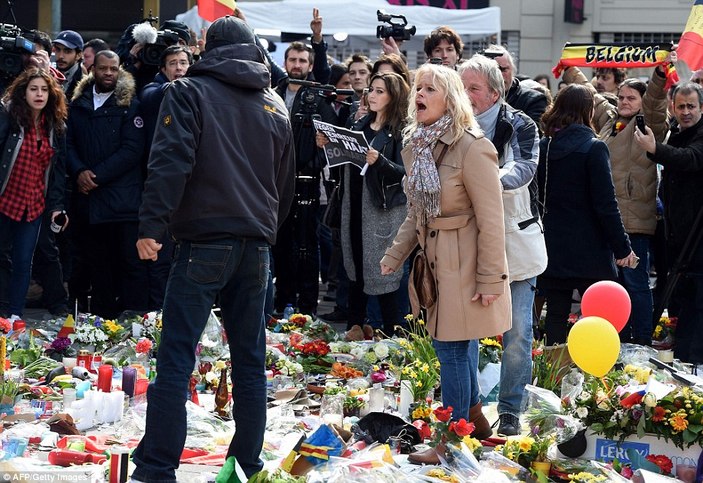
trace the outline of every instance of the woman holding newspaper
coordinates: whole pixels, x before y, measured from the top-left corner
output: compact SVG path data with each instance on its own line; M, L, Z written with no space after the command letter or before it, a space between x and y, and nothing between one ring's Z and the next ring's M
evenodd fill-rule
M397 301L397 294L402 276L402 270L390 277L382 277L378 261L392 242L394 236L406 216L406 199L401 182L405 172L400 154L402 143L401 135L408 106L409 87L402 77L393 72L373 75L366 100L370 112L356 122L351 129L363 132L370 146L366 156L367 167L364 174L354 164L346 164L343 169L341 182L342 202L341 242L344 265L350 280L348 331L356 325L361 326L365 320L368 294L378 296L382 314L384 334L391 337L395 326L402 318ZM322 147L330 141L319 131L316 137L318 147Z

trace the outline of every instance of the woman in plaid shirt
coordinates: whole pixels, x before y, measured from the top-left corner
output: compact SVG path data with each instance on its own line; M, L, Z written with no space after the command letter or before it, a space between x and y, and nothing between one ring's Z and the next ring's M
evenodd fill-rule
M7 90L2 100L3 104L0 114L0 139L3 143L3 149L0 155L0 315L12 315L21 316L30 279L32 258L44 212L48 210L51 214L52 221L62 212L65 184L65 122L67 114L67 107L63 91L48 71L31 68L19 75Z

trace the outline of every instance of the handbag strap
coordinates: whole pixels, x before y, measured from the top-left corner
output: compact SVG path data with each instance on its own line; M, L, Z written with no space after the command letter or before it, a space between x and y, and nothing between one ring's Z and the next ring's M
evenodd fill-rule
M446 144L444 144L439 156L436 162L436 166L438 167L440 166L445 155L448 149L448 145Z

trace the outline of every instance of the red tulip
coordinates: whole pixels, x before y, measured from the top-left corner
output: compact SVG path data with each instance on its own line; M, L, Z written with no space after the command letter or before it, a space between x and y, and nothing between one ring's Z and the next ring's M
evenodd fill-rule
M429 425L425 421L418 419L419 420L414 420L412 424L418 429L419 434L422 439L427 439L431 438L431 429Z
M463 418L458 421L450 423L449 429L459 436L463 438L463 437L468 436L474 431L475 427L473 423L468 422Z
M438 421L443 422L447 422L450 420L453 409L451 406L447 406L449 407L444 408L446 407L437 408L434 410L434 414Z

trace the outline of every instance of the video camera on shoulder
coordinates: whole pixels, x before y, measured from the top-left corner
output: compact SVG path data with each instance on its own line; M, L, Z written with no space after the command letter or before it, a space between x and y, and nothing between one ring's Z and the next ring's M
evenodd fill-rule
M397 14L389 14L382 10L377 10L377 21L389 24L387 25L378 25L376 35L378 39L386 39L391 37L398 41L410 40L412 36L416 34L416 27L413 25L409 25L405 16ZM400 23L393 22L393 19L400 19Z
M350 89L338 89L334 86L329 84L323 84L312 81L296 79L289 79L289 84L301 85L303 89L300 96L301 108L304 112L315 112L317 107L317 98L321 97L328 102L335 101L348 104L346 101L338 101L336 96L349 96L354 95L354 91Z
M478 52L479 54L492 59L496 59L498 57L502 57L504 53L500 50L486 49L484 49Z
M25 37L21 28L15 25L9 24L0 24L0 76L7 77L16 76L20 74L24 68L24 62L23 55L31 54L35 54L37 50L33 40Z
M174 31L166 29L162 30L158 30L157 33L156 40L152 43L147 43L140 52L140 60L149 65L159 65L162 53L170 46L175 45L179 42L179 35Z

